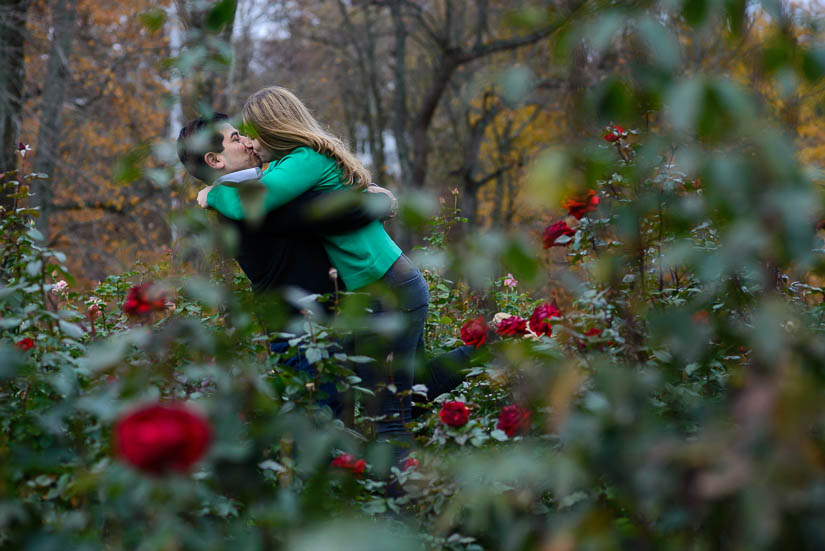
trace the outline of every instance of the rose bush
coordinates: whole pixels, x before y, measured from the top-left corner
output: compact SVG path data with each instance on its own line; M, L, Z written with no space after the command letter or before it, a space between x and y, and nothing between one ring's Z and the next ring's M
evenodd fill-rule
M0 212L0 483L5 495L0 516L0 548L17 549L299 549L588 549L820 549L825 487L822 336L825 319L821 239L813 231L822 197L809 169L799 162L790 133L770 117L790 120L813 109L802 98L816 98L822 68L816 33L797 35L798 12L778 10L767 20L750 20L757 8L740 3L636 3L594 2L556 32L561 52L585 48L584 78L595 67L613 67L607 78L593 80L555 142L519 175L472 190L473 173L444 185L453 198L433 220L419 258L432 295L427 328L427 356L410 391L392 383L371 387L362 376L399 360L349 355L343 345L364 322L357 292L319 299L341 307L335 316L284 313L291 298L253 295L243 274L224 265L196 274L169 261L106 277L92 289L80 289L64 266L65 256L31 225L38 211L27 206L29 176L3 175L2 188L17 204ZM458 199L486 204L511 183L516 198L553 221L566 214L579 220L564 249L541 253L559 240L527 212L506 232L490 232L460 216ZM181 239L175 254L198 266L216 264L200 256L230 242L204 211L177 216ZM415 403L413 419L398 419L412 431L394 445L375 435L375 420L364 406L377 397ZM123 424L133 404L175 404L194 400L210 413L208 460L201 461L205 420L164 413L152 423ZM748 76L724 77L686 64L682 27L698 53L713 45L715 66L724 65L726 44L754 54L732 57ZM528 314L538 338L489 338L486 321ZM635 129L570 130L586 120L634 120ZM491 94L488 106L503 110L482 145L518 112ZM143 287L148 280L170 290L169 306ZM334 388L350 410L338 417L329 402ZM755 74L777 79L779 88L749 86ZM588 196L568 199L560 213L558 195L587 188ZM549 90L538 80L525 101L536 102ZM271 352L273 332L287 343L287 351ZM415 453L405 462L394 460L399 449ZM68 284L59 295L48 291L61 280ZM449 115L455 106L446 98L439 108ZM407 222L426 220L431 213L414 213ZM295 367L302 353L311 369ZM14 345L30 338L29 353ZM149 442L127 452L122 445ZM594 29L607 34L593 43Z

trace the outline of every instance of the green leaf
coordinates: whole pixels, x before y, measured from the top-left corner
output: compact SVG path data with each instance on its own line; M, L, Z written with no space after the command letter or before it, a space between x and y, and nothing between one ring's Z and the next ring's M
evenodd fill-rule
M528 67L521 65L518 65L507 68L500 77L502 94L502 98L507 105L513 107L520 105L524 100L532 88L535 76L532 70Z
M80 339L86 334L83 330L79 325L62 320L59 320L59 327L61 331L68 336L75 339Z
M33 226L30 226L27 231L28 236L35 241L44 241L44 237L42 233L37 229Z
M235 0L220 0L210 11L206 16L204 23L207 28L213 31L221 31L225 26L233 24L237 5Z
M0 329L12 329L18 327L22 322L22 320L18 318L2 318L0 321Z
M825 73L825 48L818 47L803 51L801 63L801 70L804 77L809 83L813 83L822 78Z
M145 27L149 30L153 32L161 29L167 20L167 15L164 10L157 8L153 8L139 14L139 18Z
M644 18L638 24L638 28L642 37L647 44L649 53L664 70L674 70L679 64L681 56L681 47L674 36L673 32L667 29L654 19L650 18Z
M350 361L356 363L368 363L376 361L374 358L368 356L358 355L350 355L346 357Z
M624 26L625 22L624 17L615 12L610 11L598 17L584 28L584 38L586 38L595 52L600 53L607 47L612 40L615 34Z
M16 375L20 366L22 365L22 356L16 347L4 344L0 344L0 380L7 379Z
M682 15L689 24L695 27L704 23L708 15L708 0L685 0L682 9Z
M747 20L747 0L725 0L726 18L729 26L734 34L738 36L741 35L745 27L745 23Z
M325 350L323 350L317 347L310 347L306 349L304 354L306 359L309 364L313 364L321 360L327 355Z
M43 264L42 260L38 259L27 264L26 271L30 276L34 277L40 274L42 270Z
M692 131L696 124L696 119L698 115L704 90L704 84L702 79L698 77L694 77L684 81L679 82L676 86L671 89L666 100L666 112L668 117L675 128L680 131L687 132Z
M149 144L142 144L133 148L119 158L115 164L114 173L114 182L120 185L130 184L140 179L143 175L145 162L151 151Z

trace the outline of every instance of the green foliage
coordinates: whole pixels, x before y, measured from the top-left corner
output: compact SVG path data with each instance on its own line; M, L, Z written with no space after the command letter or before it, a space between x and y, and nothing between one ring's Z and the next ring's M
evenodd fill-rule
M331 316L307 311L292 316L288 297L255 297L238 273L218 270L183 276L177 259L107 278L89 292L76 292L62 253L48 248L30 222L36 211L18 209L2 213L0 249L0 485L0 546L13 548L126 549L443 549L817 549L825 539L821 519L825 513L825 418L820 404L825 381L821 245L815 231L821 195L795 156L794 143L780 130L755 95L726 76L681 74L682 46L669 37L666 25L684 22L697 30L723 28L733 41L744 30L745 1L624 2L591 1L559 38L559 53L581 39L603 52L624 32L641 53L631 72L618 71L578 101L594 121L637 123L609 140L577 135L538 158L530 173L530 198L560 217L559 202L590 189L596 193L598 208L566 219L576 232L544 252L535 235L502 235L466 227L455 200L429 221L426 198L415 196L402 214L410 223L430 224L431 233L418 253L432 295L426 332L429 356L456 348L463 321L509 313L527 319L538 304L556 301L563 312L549 337L489 335L452 391L436 396L420 383L411 393L419 415L409 423L417 465L396 464L389 446L371 437L372 421L360 406L376 389L364 387L356 369L381 359L347 354L341 342L381 329L364 316L367 296L345 292L317 300L337 306ZM152 477L133 469L113 451L112 426L130 408L159 400L195 403L209 418L215 437L208 455L189 474ZM790 43L779 27L758 54L771 75L794 70L813 82L821 76L816 47ZM184 260L204 265L203 252L230 248L231 238L213 229L203 212L183 212L175 221L186 238L178 252ZM167 306L140 319L122 312L131 286L152 281L166 296ZM514 403L532 412L528 428L508 435L498 421L503 407ZM351 401L353 418L344 423L322 404L330 382ZM443 403L460 401L471 411L466 425L449 426L438 416ZM342 451L367 461L361 476L329 464ZM512 17L513 25L535 25L549 16L533 9ZM525 74L505 71L515 102ZM25 198L25 184L4 175L3 187ZM300 351L315 369L299 370L290 362ZM282 352L269 351L273 334L288 341ZM193 66L204 62L205 52L187 51ZM15 344L31 337L30 350Z

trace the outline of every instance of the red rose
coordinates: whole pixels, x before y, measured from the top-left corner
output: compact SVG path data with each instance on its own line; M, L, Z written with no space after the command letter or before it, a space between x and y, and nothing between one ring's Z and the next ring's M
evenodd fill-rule
M477 318L466 321L460 331L462 340L468 345L471 345L478 348L485 342L489 328L481 315Z
M458 401L444 402L439 414L439 416L442 422L449 426L460 427L466 424L469 418L470 411L467 407L464 402Z
M331 466L349 471L357 477L360 477L363 473L367 464L364 459L355 460L355 459L352 455L344 453L338 456L331 461Z
M517 405L509 405L503 407L498 418L497 428L505 432L509 438L525 430L529 427L531 412Z
M26 337L16 342L16 346L23 351L27 351L34 347L34 340L28 337Z
M568 210L568 214L575 217L576 219L580 219L586 214L596 208L600 202L600 199L594 190L589 190L584 197L576 197L562 201L562 207Z
M549 248L555 246L564 246L568 243L556 243L557 239L563 235L566 236L571 236L575 235L576 231L568 226L564 221L559 221L551 225L547 226L543 233L542 240L544 248Z
M138 469L149 474L159 475L171 470L179 472L186 472L204 455L211 441L212 433L209 423L199 414L180 404L158 404L139 408L118 421L115 427L115 445L118 455Z
M553 318L561 318L561 310L554 304L543 303L535 308L529 319L529 328L535 333L540 336L544 335L548 336L552 336L552 326L549 321Z
M132 316L143 316L147 315L153 311L163 311L165 308L166 300L162 293L152 288L152 283L148 282L131 288L123 305L123 309L126 314Z
M405 461L403 468L403 470L407 470L411 468L416 468L419 466L419 462L416 458L410 457Z
M614 142L618 140L624 133L624 129L620 126L610 126L607 133L603 137L603 139L609 142Z
M524 319L518 316L511 316L500 321L496 329L497 334L505 336L520 336L527 333L527 320Z

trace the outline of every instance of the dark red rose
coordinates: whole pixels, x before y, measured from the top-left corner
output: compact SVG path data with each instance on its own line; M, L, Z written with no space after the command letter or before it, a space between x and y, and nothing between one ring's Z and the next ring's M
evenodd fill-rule
M529 426L531 415L530 411L517 405L509 405L503 407L498 418L497 428L505 432L509 438L526 430Z
M592 328L585 331L584 334L587 337L593 337L600 336L603 330L599 328ZM586 342L582 340L577 340L577 344L578 348L582 351L586 350L588 346Z
M481 315L477 318L466 321L460 331L462 340L468 345L471 345L477 348L482 346L486 340L489 327Z
M138 469L149 474L160 475L169 471L186 472L202 457L208 448L212 438L212 432L208 421L198 413L180 404L158 404L143 407L132 412L118 421L115 427L115 447L119 456Z
M576 231L568 226L564 221L558 221L553 224L547 226L543 233L542 240L545 249L555 246L564 246L568 243L556 243L557 239L562 236L571 236L575 235Z
M496 329L497 334L504 336L520 336L527 333L527 320L515 315L508 318L506 318L500 321Z
M600 202L600 199L594 190L589 190L585 196L572 198L562 201L562 207L568 210L568 214L578 219L580 219L589 212L594 210Z
M552 336L552 326L549 321L553 318L561 318L561 310L554 304L543 303L535 308L529 319L529 328L535 333L540 336L544 335L548 336Z
M350 471L354 476L359 477L363 474L366 466L366 463L364 459L360 459L356 460L352 455L344 453L338 456L331 461L331 466Z
M34 347L34 341L30 337L26 337L16 342L16 346L23 351L27 351Z
M453 401L444 403L439 413L439 417L444 424L454 427L460 427L464 425L468 422L470 411L467 407L464 402L458 401Z
M126 314L132 316L145 316L154 311L162 311L165 309L166 299L160 291L152 288L152 283L146 282L129 290L123 309Z
M405 461L403 468L403 470L407 470L412 468L416 468L419 466L419 462L416 458L410 457Z

